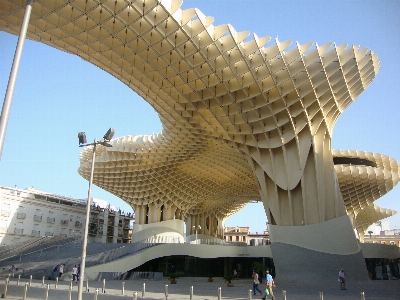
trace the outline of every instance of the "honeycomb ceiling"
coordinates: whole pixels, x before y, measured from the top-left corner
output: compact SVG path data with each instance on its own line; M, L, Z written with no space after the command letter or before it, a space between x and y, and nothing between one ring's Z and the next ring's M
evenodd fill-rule
M210 213L223 219L239 210L251 200L260 198L259 187L247 160L243 157L244 147L267 148L279 147L296 137L299 132L308 126L313 134L322 122L331 131L340 114L372 81L379 69L379 58L370 50L357 46L309 43L301 44L252 35L248 32L238 32L229 24L213 25L214 18L206 15L196 8L181 10L181 1L129 0L34 0L27 36L32 39L77 56L97 66L123 82L150 104L159 114L163 127L161 134L146 136L126 136L112 140L113 148L98 146L93 183L116 195L131 205L145 205L149 203L168 206L175 205L187 214ZM355 217L362 228L371 220L394 211L373 215L372 202L392 188L398 181L398 165L392 158L371 154L374 158L379 156L376 168L371 167L335 165L348 213ZM25 9L26 0L0 0L0 30L15 34L19 32ZM91 149L87 148L81 152L79 173L88 180L90 172ZM340 156L352 156L363 152L340 152Z

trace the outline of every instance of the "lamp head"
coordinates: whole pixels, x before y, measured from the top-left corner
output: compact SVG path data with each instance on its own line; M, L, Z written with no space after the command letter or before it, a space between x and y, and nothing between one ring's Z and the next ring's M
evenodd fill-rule
M109 128L109 129L103 137L105 141L110 141L113 137L115 133L114 129L113 128Z
M87 143L86 136L85 132L79 132L78 135L79 145L84 144L86 144Z

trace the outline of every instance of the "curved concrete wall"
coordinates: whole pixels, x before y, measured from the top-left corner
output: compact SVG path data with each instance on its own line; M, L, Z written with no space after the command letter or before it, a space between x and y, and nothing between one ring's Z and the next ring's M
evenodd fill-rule
M271 240L275 243L279 242L280 243L301 247L323 253L338 254L353 254L358 252L361 250L354 233L350 219L347 215L321 223L302 226L279 226L269 225Z
M366 244L361 244L362 252L363 252L364 258L378 258L395 259L400 258L400 248L396 246L379 244L375 244L365 243Z
M140 241L155 235L160 236L179 237L183 243L185 240L184 233L183 228L184 230L184 221L177 219L175 220L171 220L154 223L148 224L133 224L132 231L132 243Z
M100 272L112 272L117 275L128 271L141 265L146 262L156 258L174 255L189 255L194 257L203 258L230 257L271 257L272 255L271 249L269 245L248 247L234 246L208 245L200 244L201 245L183 244L163 244L149 248L148 248L133 255L114 261L104 264L86 268L85 275L91 280L96 280Z
M345 270L349 279L357 281L363 281L368 280L368 276L363 254L354 233L350 219L347 215L339 218L317 224L302 226L270 226L270 231L272 243L271 246L277 277L280 282L300 282L309 283L325 281L334 283L337 279L338 272L342 268Z

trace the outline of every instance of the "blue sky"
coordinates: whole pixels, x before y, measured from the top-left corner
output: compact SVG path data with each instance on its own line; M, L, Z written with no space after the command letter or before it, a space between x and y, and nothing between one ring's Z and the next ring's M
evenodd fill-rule
M77 137L78 131L85 131L89 141L102 137L109 127L115 128L115 137L127 135L156 133L161 131L161 124L154 109L131 90L107 73L77 57L36 42L26 40L13 100L3 152L0 164L0 185L24 188L32 186L36 189L74 198L87 198L88 182L77 174L80 150ZM400 1L302 1L232 0L204 1L185 0L182 8L198 7L205 15L214 17L214 25L229 23L238 31L248 31L261 37L269 36L273 39L298 41L301 45L312 40L320 45L331 42L338 44L346 43L372 49L379 56L381 63L380 72L365 92L340 116L333 133L332 148L370 151L388 155L400 161L399 113L400 109ZM259 203L249 205L225 221L226 226L250 226L251 232L264 231L266 219L263 206ZM17 37L0 32L0 94L5 95L9 75L17 41ZM375 202L378 206L398 210L399 214L388 219L392 228L400 228L400 186ZM105 191L94 186L92 197L103 199L126 211L132 211L126 203Z

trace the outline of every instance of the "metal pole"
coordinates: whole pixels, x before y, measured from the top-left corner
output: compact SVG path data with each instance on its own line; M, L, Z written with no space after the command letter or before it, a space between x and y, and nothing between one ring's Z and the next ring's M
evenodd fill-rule
M190 300L194 299L193 298L193 286L191 286L190 289Z
M30 275L29 286L31 286L32 282L32 275Z
M105 279L103 279L102 292L103 293L105 293Z
M320 300L323 300L323 291L318 292L320 293Z
M4 290L4 292L1 298L6 298L7 294L7 290L9 282L9 281L8 277L5 281Z
M13 97L17 75L18 73L21 57L27 30L31 13L33 0L27 0L25 12L18 40L17 47L15 53L12 67L7 88L5 97L0 118L0 160L1 156L6 132L7 125Z
M165 296L168 297L168 284L165 284Z
M134 292L133 295L133 300L137 300L138 292Z
M89 182L88 196L87 203L86 211L85 230L84 237L82 245L82 256L81 261L80 278L79 282L78 295L77 299L82 300L83 285L85 266L86 256L86 252L88 233L89 221L90 213L91 193L93 177L96 151L96 140L95 138L93 146L93 150L91 166L91 170Z
M95 291L94 296L94 300L97 300L98 298L99 289L97 288Z
M86 283L86 292L89 292L89 281L87 278Z
M28 286L28 282L26 282L25 285L24 289L23 300L27 299L26 298Z
M365 300L365 297L364 292L361 292L360 295L361 296L361 300Z
M284 290L282 290L283 298L283 300L286 300L286 291Z
M218 290L218 300L221 300L221 287L219 287Z
M124 288L125 282L122 282L122 295L124 295Z
M57 275L55 285L55 289L57 289L57 287L59 279Z
M145 283L143 283L142 292L142 299L145 295Z
M42 288L44 286L45 278L45 276L43 276L42 279Z
M248 300L252 300L252 291L253 290L249 289L248 294Z
M47 284L47 285L45 293L45 300L48 300L48 296L49 292L50 284Z
M19 273L18 278L17 285L19 285L20 281L20 279L21 275Z
M71 295L72 297L72 285L69 286L68 295L68 300L71 300L72 299Z

